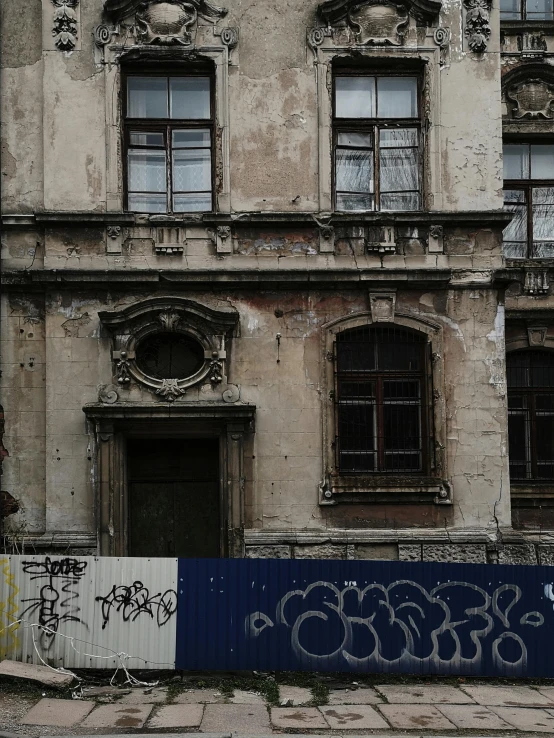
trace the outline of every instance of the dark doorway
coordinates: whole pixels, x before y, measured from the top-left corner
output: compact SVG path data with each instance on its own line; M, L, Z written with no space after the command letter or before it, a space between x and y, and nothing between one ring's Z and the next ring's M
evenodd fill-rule
M147 557L217 557L221 556L219 469L219 440L214 438L198 439L157 438L153 439L127 439L129 532L129 555Z

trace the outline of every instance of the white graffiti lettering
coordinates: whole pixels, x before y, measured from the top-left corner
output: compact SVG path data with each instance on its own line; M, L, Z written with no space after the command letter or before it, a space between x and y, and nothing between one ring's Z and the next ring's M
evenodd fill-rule
M277 603L274 620L260 610L249 615L245 619L246 637L257 638L269 628L285 628L290 634L290 647L298 660L315 668L319 665L342 667L346 664L352 669L390 671L426 668L429 672L470 673L477 670L485 657L504 673L516 674L524 672L527 661L527 649L522 636L511 629L516 607L522 598L521 588L513 584L504 584L496 588L492 595L477 585L461 581L439 583L429 591L415 581L399 580L387 586L377 583L361 587L350 581L341 589L331 582L317 581L302 589L288 591ZM514 622L520 626L541 627L544 623L544 616L535 610L517 616ZM554 585L545 585L545 595L554 602Z

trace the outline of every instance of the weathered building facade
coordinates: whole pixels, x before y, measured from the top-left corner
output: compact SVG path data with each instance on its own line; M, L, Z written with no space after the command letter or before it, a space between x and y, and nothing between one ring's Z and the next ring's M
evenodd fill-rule
M2 4L2 402L5 418L2 488L15 499L4 522L9 549L144 556L235 556L549 562L554 552L554 422L550 414L554 303L548 280L553 249L554 111L554 20L550 6L492 7L488 0L328 0L324 2L229 0L225 9L205 0L5 0ZM503 205L503 136L506 195Z

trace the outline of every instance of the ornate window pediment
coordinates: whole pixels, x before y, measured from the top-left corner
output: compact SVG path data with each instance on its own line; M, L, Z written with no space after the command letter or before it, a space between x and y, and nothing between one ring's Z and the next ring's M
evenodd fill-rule
M113 337L112 362L116 389L129 390L134 382L150 390L162 401L173 402L181 398L192 388L203 387L217 401L233 402L239 399L238 388L227 383L226 371L231 339L239 318L237 311L212 309L185 298L152 298L116 311L101 312L98 317ZM111 402L119 400L110 393Z
M402 45L409 21L410 16L423 23L429 25L435 20L442 6L440 0L364 0L328 0L318 6L317 14L326 25L327 29L313 29L312 38L316 46L319 38L332 34L332 28L343 29L349 38L349 43L362 46L375 45Z
M195 46L199 21L203 20L213 24L225 16L229 10L218 6L208 0L105 0L104 11L106 17L117 25L113 29L108 26L99 26L96 32L96 41L99 46L108 43L120 23L130 20L129 31L135 38L136 44L163 46L181 45L189 48ZM238 31L233 28L224 28L213 35L219 35L223 45L233 49L238 40Z
M503 90L503 96L506 107L506 117L515 121L549 121L554 119L554 70L550 70L546 64L527 64L519 67L505 75L502 86Z

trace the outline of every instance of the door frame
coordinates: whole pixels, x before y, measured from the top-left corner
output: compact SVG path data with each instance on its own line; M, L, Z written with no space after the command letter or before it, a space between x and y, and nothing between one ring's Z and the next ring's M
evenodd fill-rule
M176 404L171 406L147 405L106 405L95 403L83 407L95 443L94 466L94 492L99 554L105 556L128 556L128 498L126 438L150 436L184 438L216 437L220 439L220 461L219 478L221 521L221 557L244 558L244 505L245 483L244 461L245 445L254 432L255 404Z

